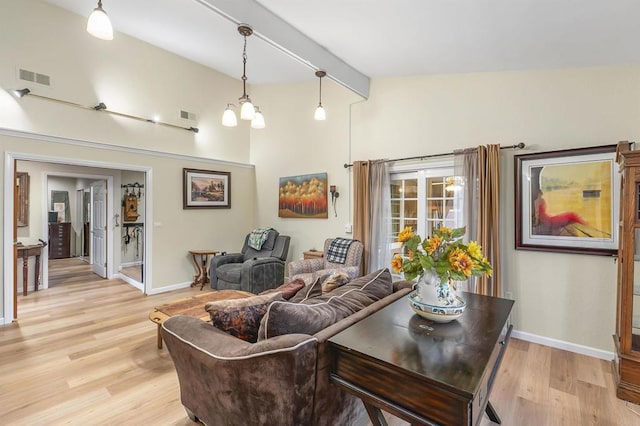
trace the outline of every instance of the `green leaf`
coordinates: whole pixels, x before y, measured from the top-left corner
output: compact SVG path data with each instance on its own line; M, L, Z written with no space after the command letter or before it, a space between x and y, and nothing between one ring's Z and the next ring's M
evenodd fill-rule
M456 228L452 230L452 237L453 239L457 239L462 237L465 235L466 231L466 227L462 227L460 228Z

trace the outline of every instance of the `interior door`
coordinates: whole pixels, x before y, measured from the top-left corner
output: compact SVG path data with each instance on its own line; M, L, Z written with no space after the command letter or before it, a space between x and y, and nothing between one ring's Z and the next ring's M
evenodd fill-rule
M91 189L91 216L90 220L91 224L91 245L90 256L93 272L102 277L107 278L106 274L107 264L106 248L107 218L106 214L107 206L106 200L107 196L106 191L106 181L100 181L92 184Z

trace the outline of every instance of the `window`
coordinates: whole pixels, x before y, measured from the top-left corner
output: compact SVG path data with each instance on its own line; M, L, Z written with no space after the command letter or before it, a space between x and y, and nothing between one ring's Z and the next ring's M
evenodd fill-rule
M395 241L399 232L409 225L413 230L424 238L432 235L433 231L441 226L454 227L462 226L460 219L456 213L455 186L456 179L453 175L453 168L450 164L409 172L391 172L391 216L392 230L391 241Z

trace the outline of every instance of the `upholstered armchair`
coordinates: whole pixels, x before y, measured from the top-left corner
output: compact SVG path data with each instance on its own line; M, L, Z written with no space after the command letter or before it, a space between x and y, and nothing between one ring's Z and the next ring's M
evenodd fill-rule
M323 258L306 259L293 261L288 264L288 274L289 280L300 278L304 280L308 283L316 276L327 274L340 271L345 272L351 280L361 275L361 266L363 251L363 245L360 241L354 240L350 245L347 251L344 264L340 263L332 262L328 255L329 249L334 239L330 238L325 241L323 253Z
M256 294L283 284L284 278L285 261L287 257L290 241L290 236L280 235L277 230L271 229L260 250L252 248L249 244L251 233L246 236L240 253L232 253L215 256L211 259L209 274L212 289L225 289L246 291Z

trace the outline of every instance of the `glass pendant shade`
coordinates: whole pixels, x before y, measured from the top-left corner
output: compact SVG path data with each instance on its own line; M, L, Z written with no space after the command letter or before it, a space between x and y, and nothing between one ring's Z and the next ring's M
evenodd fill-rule
M102 2L99 0L98 5L93 11L88 19L87 26L86 28L88 33L97 38L105 40L113 40L113 28L109 18L106 13L102 8Z
M322 121L326 120L326 112L322 105L318 105L318 106L315 111L314 118L315 120Z
M223 126L228 127L233 127L237 126L237 120L236 115L232 109L228 106L225 110L223 114L222 121Z
M256 106L255 116L251 123L251 127L257 129L261 129L265 128L265 123L264 116Z
M253 120L255 117L255 109L253 105L248 99L243 102L242 103L240 115L240 118L244 120Z

